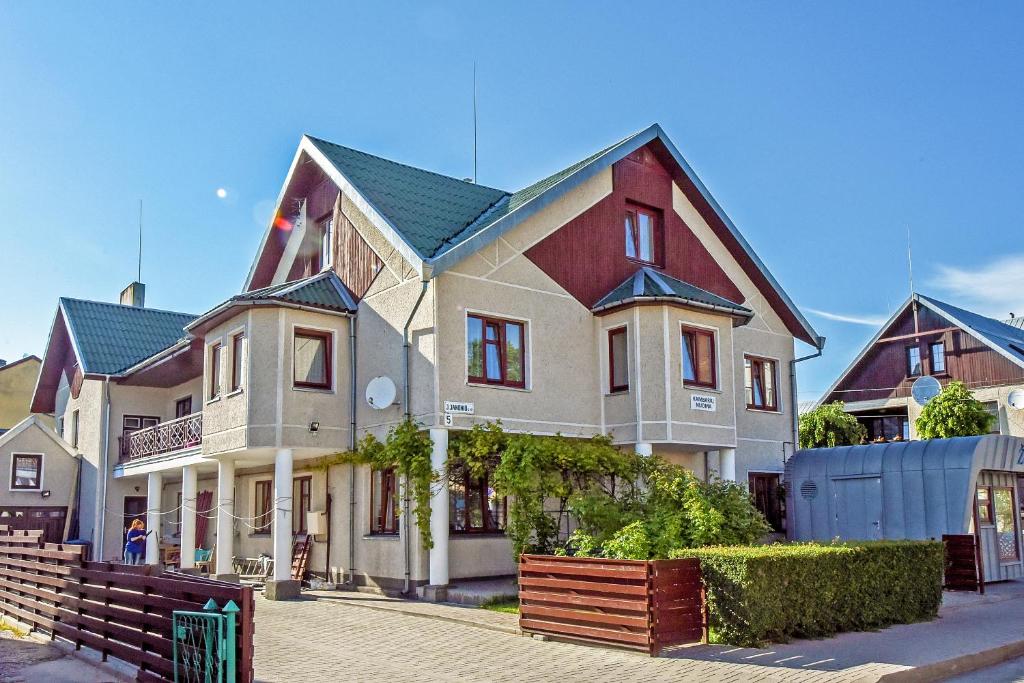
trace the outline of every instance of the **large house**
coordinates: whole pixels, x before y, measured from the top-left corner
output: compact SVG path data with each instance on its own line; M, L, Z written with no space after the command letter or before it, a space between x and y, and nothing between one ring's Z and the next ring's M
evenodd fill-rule
M1021 317L1001 322L915 292L888 320L823 396L823 402L843 401L847 412L855 415L866 428L869 441L916 439L915 422L923 407L911 394L912 385L921 377L932 375L943 387L951 381L963 382L994 416L991 426L992 433L1024 437L1024 410L1011 405L1011 392L1024 389L1024 328Z
M145 309L142 285L130 285L119 304L62 299L53 322L32 410L59 416L65 439L82 455L84 491L79 530L102 559L120 556L125 520L146 514L151 530L146 561L156 562L161 541L180 544L182 568L192 566L195 547L215 548L215 575L232 575L232 557L268 553L277 559L267 594L283 597L295 592L288 571L294 537L313 536L310 570L332 581L392 589L447 585L453 579L514 574L503 504L482 480L454 473L432 499L433 549L424 548L402 507L396 473L349 465L320 466L318 458L351 448L365 434L381 436L408 417L430 430L436 469L444 468L449 432L500 419L506 430L582 437L608 433L617 444L685 465L697 474L751 482L768 517L779 523L777 489L785 458L795 443L795 340L820 348L823 342L657 124L515 193L418 169L308 136L302 138L243 291L199 316Z

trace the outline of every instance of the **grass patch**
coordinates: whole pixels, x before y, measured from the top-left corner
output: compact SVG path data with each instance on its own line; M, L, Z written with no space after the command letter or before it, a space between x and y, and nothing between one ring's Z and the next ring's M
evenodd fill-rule
M510 596L498 596L489 599L480 605L481 608L492 611L513 614L519 614L519 602L518 597Z

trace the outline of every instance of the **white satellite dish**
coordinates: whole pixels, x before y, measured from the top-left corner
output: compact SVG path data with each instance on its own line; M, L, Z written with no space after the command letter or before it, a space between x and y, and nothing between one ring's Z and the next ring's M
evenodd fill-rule
M918 405L924 406L941 392L941 386L938 380L930 376L922 376L913 383L911 390L912 396Z
M1024 409L1024 390L1019 389L1015 389L1011 391L1007 397L1007 405L1015 409L1021 410Z
M367 403L375 409L382 410L392 405L395 401L397 393L395 384L391 379L385 376L379 376L370 380L366 388L365 398Z

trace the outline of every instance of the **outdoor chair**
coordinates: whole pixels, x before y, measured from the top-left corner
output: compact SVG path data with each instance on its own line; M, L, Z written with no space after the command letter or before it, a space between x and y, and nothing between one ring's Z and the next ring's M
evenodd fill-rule
M195 568L205 573L209 574L213 555L213 549L207 549L197 548L195 551Z

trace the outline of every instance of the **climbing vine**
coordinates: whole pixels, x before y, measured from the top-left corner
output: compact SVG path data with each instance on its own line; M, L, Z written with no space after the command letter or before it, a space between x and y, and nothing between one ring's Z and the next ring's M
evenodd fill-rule
M369 465L375 469L393 468L403 475L413 503L412 509L421 539L425 547L430 548L434 545L430 530L430 509L431 487L438 479L431 466L431 455L432 445L427 433L422 430L422 426L407 419L390 430L383 442L370 433L358 443L355 451L342 452L321 458L314 464L314 469L326 470L332 465L350 463Z

